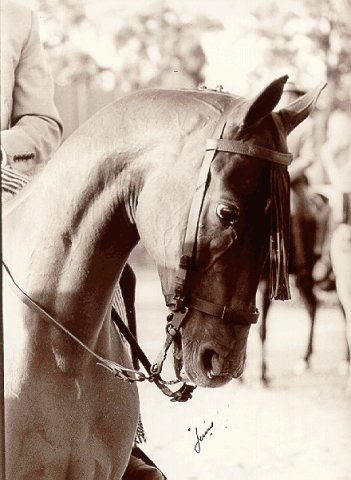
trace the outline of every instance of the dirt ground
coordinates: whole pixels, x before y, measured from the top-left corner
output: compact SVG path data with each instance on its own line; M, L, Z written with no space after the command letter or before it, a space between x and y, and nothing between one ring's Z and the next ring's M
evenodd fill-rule
M148 442L142 447L161 468L170 480L351 480L351 398L345 395L345 373L341 367L345 354L344 327L342 317L332 301L318 311L316 320L315 349L312 362L312 370L297 374L296 367L303 354L308 332L308 318L300 302L296 299L288 303L276 302L270 312L267 349L270 375L272 379L270 388L261 387L259 380L259 366L260 346L257 326L253 327L249 337L247 366L244 382L235 381L219 389L196 389L192 401L182 404L170 403L154 385L147 383L140 384L141 412ZM137 310L140 342L151 359L156 356L164 338L165 309L158 279L153 271L137 268ZM198 448L196 431L198 436L205 435ZM168 371L171 377L170 365Z

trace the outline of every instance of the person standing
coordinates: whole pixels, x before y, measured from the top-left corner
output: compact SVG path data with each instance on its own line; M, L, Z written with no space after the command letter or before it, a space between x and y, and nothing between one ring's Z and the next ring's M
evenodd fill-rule
M61 141L63 130L62 122L54 102L54 87L39 34L38 18L36 14L26 6L14 0L1 0L1 17L1 156L2 190L6 196L11 196L27 182L32 174L40 166L47 163L58 147Z
M325 283L326 279L333 275L331 258L330 253L330 244L333 233L338 226L343 224L344 231L350 231L351 223L351 143L350 139L351 119L346 113L336 109L330 116L328 123L328 132L326 141L321 150L321 160L325 173L326 180L325 184L316 186L316 190L322 192L328 199L331 210L328 233L323 241L321 257L316 264L313 272L314 278L319 284Z

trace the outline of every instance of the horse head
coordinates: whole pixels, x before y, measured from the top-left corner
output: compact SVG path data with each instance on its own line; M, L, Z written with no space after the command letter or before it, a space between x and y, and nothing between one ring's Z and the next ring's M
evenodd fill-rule
M260 93L250 100L217 92L205 91L194 94L201 105L199 112L192 106L191 125L178 116L178 127L173 132L177 141L166 146L169 159L149 175L139 196L136 214L138 231L145 246L157 263L163 292L172 312L170 323L173 328L172 315L181 316L173 331L175 367L179 378L187 379L203 387L217 387L241 375L244 367L247 340L250 327L258 318L255 299L262 268L269 251L271 264L272 298L289 298L286 267L289 206L289 185L287 168L290 158L287 148L287 135L310 114L324 85L309 92L297 101L282 110L272 112L280 100L287 75L272 82ZM151 217L151 204L158 206ZM208 104L209 112L204 113L203 103Z

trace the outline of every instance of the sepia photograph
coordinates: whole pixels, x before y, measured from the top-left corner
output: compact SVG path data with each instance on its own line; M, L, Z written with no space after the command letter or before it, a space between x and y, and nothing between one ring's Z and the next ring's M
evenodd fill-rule
M0 480L351 480L351 0L67 0L0 0L1 44L1 286L0 358L1 376Z

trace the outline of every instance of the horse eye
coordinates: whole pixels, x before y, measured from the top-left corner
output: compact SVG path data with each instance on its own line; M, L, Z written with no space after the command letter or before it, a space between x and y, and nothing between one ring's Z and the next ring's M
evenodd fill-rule
M238 209L232 206L222 204L218 204L216 209L216 213L222 222L228 225L233 226L235 225L238 219Z

